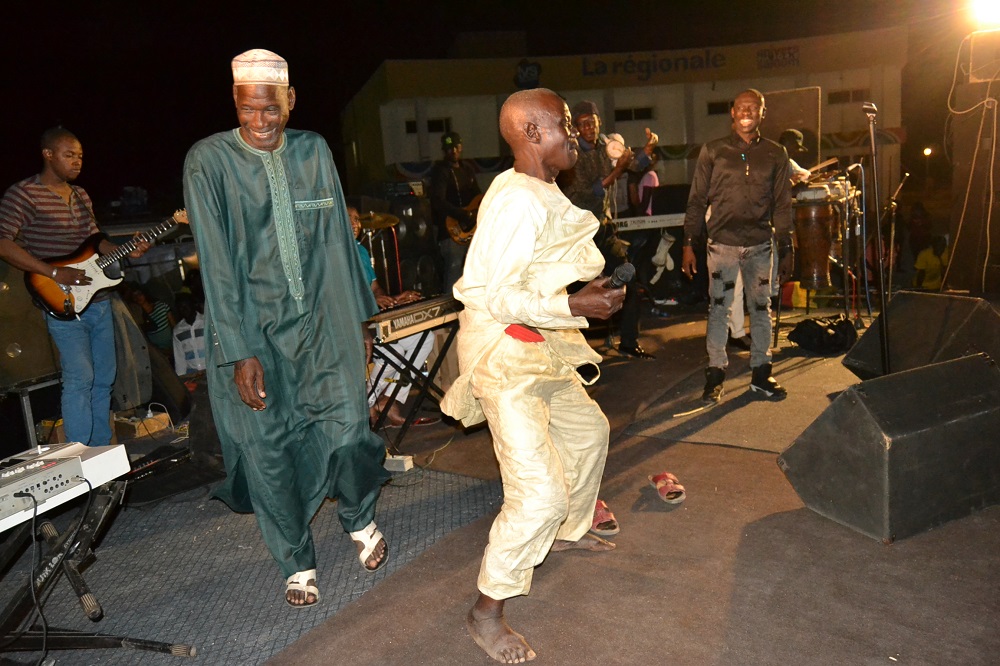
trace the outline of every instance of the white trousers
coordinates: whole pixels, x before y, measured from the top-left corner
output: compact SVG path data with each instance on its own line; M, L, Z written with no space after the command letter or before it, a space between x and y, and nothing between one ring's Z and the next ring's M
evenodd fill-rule
M471 378L474 396L479 400L488 421L503 481L504 503L492 527L479 574L478 589L493 599L504 599L528 593L534 568L544 560L555 539L576 541L590 530L608 448L609 423L598 405L588 395L573 370L549 355L547 343L529 343L506 336L476 366Z

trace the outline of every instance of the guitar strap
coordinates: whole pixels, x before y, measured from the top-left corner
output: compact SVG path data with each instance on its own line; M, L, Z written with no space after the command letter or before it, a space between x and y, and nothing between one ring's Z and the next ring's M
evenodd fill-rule
M458 198L458 207L462 208L466 205L462 198L460 185L456 173L456 169L449 166L449 170L451 174L453 181L455 185L456 195L457 200ZM461 162L457 165L461 168Z

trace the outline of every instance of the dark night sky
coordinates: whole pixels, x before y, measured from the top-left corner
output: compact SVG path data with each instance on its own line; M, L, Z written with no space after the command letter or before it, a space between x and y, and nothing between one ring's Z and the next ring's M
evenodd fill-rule
M60 122L80 136L87 156L80 181L101 208L127 185L145 186L159 211L180 207L180 173L186 150L199 138L234 126L229 61L236 54L253 47L268 48L286 57L299 99L289 125L322 132L338 155L340 110L384 59L445 58L456 34L464 31L525 30L529 56L609 52L633 52L782 39L907 24L921 37L911 46L910 63L904 76L904 121L914 142L941 141L945 102L954 55L967 29L958 24L952 0L745 1L687 0L579 1L571 3L516 0L505 2L365 2L363 9L344 2L201 2L196 12L183 2L157 3L111 0L92 3L48 3L45 12L7 8L0 52L6 95L3 114L4 155L0 163L0 188L39 170L38 137L45 128Z

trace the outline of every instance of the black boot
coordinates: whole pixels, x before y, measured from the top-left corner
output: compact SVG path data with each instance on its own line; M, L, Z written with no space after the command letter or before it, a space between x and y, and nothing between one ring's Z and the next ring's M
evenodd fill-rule
M787 398L787 391L771 376L772 368L772 363L767 363L752 369L752 380L750 386L751 391L763 393L766 398L777 401Z
M725 369L714 367L708 367L705 372L706 376L706 382L702 397L703 402L710 404L717 404L721 399L723 392L723 382L725 378Z

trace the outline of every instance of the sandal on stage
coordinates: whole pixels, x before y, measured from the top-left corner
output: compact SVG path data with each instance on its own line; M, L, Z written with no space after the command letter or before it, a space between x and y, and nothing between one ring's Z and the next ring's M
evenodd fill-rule
M387 543L382 557L374 567L368 567L367 562L372 556L379 542L384 541L384 537L373 521L370 524L361 530L354 532L350 532L349 535L353 541L361 543L363 548L359 555L359 559L364 569L369 572L374 572L381 568L387 561L389 552Z
M320 596L319 591L315 584L316 580L316 570L312 569L295 573L286 579L286 592L285 599L289 606L296 608L305 608L314 605L319 602ZM288 592L292 591L301 592L305 592L305 601L301 604L292 603L288 598ZM309 602L308 600L309 596L313 596L315 601Z
M648 477L651 484L656 490L660 499L666 503L671 504L678 504L684 501L686 497L684 486L679 483L677 477L668 471L657 475Z
M607 504L602 500L597 500L590 533L600 536L612 536L617 535L620 531L620 527L614 515L610 510Z

